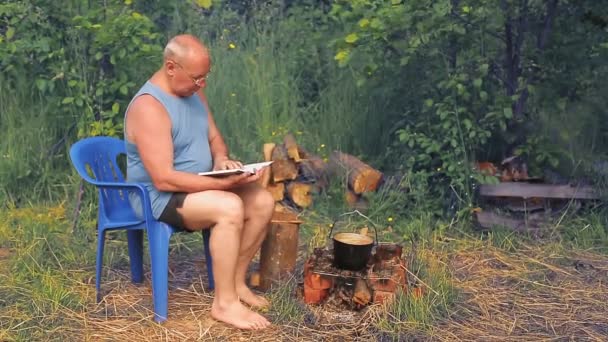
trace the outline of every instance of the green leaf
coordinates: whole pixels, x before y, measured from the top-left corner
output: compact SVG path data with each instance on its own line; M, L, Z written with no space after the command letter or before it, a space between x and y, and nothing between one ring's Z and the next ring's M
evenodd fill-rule
M368 19L365 18L361 19L358 23L359 27L364 28L368 26L369 26L370 22Z
M95 55L95 60L101 60L103 56L102 52L97 52Z
M475 79L473 83L476 88L480 88L481 87L483 82L481 78L476 78L478 79Z
M119 104L115 102L112 106L112 111L114 114L118 114L119 110L120 110L120 106Z
M357 34L355 33L351 33L345 37L345 41L350 44L355 43L359 38Z
M84 104L83 100L81 98L77 98L75 101L75 104L80 107Z
M195 0L195 3L199 6L207 10L211 8L212 4L212 0Z
M15 32L15 29L12 27L8 27L7 31L6 32L6 38L7 40L11 40L14 36Z
M511 119L513 117L513 113L511 108L510 107L506 107L506 109L505 107L503 111L504 113L504 117L508 119Z
M373 18L371 22L370 23L370 27L374 29L380 29L382 26L382 22L377 18Z
M121 86L119 90L122 95L127 95L128 93L128 87L126 85L122 85L124 86Z
M40 91L44 91L45 90L47 85L47 81L43 79L37 79L35 82L37 87Z
M74 102L74 98L72 97L66 97L62 100L62 104L69 104Z

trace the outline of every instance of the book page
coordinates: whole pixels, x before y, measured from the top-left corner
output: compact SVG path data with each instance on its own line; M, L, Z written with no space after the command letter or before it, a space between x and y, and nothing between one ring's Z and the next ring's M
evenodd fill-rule
M267 162L254 163L245 165L241 168L237 169L221 170L205 172L198 173L198 175L205 176L225 176L247 172L248 173L255 173L260 170L272 164L272 161Z

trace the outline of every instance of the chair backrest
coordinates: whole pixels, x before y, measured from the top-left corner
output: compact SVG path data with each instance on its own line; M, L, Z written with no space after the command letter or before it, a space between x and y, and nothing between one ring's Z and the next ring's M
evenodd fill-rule
M96 181L101 182L124 183L125 179L117 161L119 156L126 153L125 145L124 141L117 138L100 136L86 138L79 141L72 145L70 149L70 157L73 165L81 177L86 181L92 184ZM116 208L130 208L126 191L115 189L99 189L100 210L109 215L112 210ZM93 179L88 171L92 173Z

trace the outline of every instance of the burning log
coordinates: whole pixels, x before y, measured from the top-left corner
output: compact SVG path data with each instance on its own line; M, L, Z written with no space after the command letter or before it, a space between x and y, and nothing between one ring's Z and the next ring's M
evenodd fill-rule
M299 182L290 182L287 186L287 190L288 196L295 204L302 208L309 207L312 203L312 197L311 193L312 185Z
M332 164L332 168L336 171L340 168L346 169L348 177L348 183L351 189L357 194L365 192L375 191L378 187L381 181L383 174L351 155L337 151L334 151L330 157L330 163Z
M272 178L275 183L280 182L286 180L292 180L296 178L298 174L297 166L294 161L290 159L287 153L286 147L282 145L278 145L273 148L272 154L272 160L274 161L271 165L272 174Z
M363 306L367 305L372 299L372 295L369 289L365 280L361 279L356 279L354 294L352 299L354 303L358 305Z

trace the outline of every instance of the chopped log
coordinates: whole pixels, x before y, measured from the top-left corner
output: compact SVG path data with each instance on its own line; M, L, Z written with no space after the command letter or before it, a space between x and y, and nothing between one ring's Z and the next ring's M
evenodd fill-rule
M264 162L265 161L271 161L272 159L272 151L274 150L275 144L273 143L265 143L263 147ZM264 174L258 181L263 187L267 187L269 183L272 176L272 170L268 168Z
M280 182L286 180L292 180L296 178L298 174L297 166L293 160L289 159L286 148L282 145L276 145L272 152L272 160L275 161L271 164L272 178L275 183Z
M486 184L480 185L479 191L481 196L498 197L510 197L531 198L535 197L548 198L571 199L600 199L599 195L591 186L581 186L577 187L568 185L535 184L516 182L504 182L497 184Z
M267 290L276 282L286 281L295 270L296 262L298 251L298 241L299 221L276 220L274 215L270 223L266 237L261 247L260 256L260 289ZM286 212L278 212L277 218L283 218Z
M268 184L267 189L272 195L275 201L276 202L281 201L284 199L285 185L284 183L270 183L272 184Z
M327 163L323 161L323 159L318 156L311 153L300 147L299 148L299 152L301 159L298 164L299 174L299 181L314 183L319 191L323 191L327 189L329 185L329 171Z
M365 280L360 278L356 280L354 293L352 298L353 302L361 306L367 305L370 301L372 297L371 293L369 289Z
M263 150L264 160L267 161L271 161L272 159L272 153L276 145L275 143L265 143L263 146Z
M312 186L309 184L293 181L295 182L290 182L287 186L287 193L289 198L297 205L302 208L308 208L312 203L312 196L311 194Z
M537 218L533 218L526 220L507 217L491 212L481 211L483 212L476 212L476 217L480 226L487 229L491 229L497 226L506 228L518 232L537 232L541 229L541 225L544 221Z
M339 152L340 151L334 151L329 158L333 168L337 171L340 168L347 170L348 180L348 184L353 191L358 194L365 192L375 191L378 187L382 179L383 174L351 155Z
M349 189L346 189L345 194L345 200L349 207L355 209L361 210L365 210L368 209L369 205L367 199L366 199L360 195Z
M292 134L286 134L284 138L284 144L287 151L288 156L294 160L296 162L300 162L301 158L299 154L299 149L295 139Z

